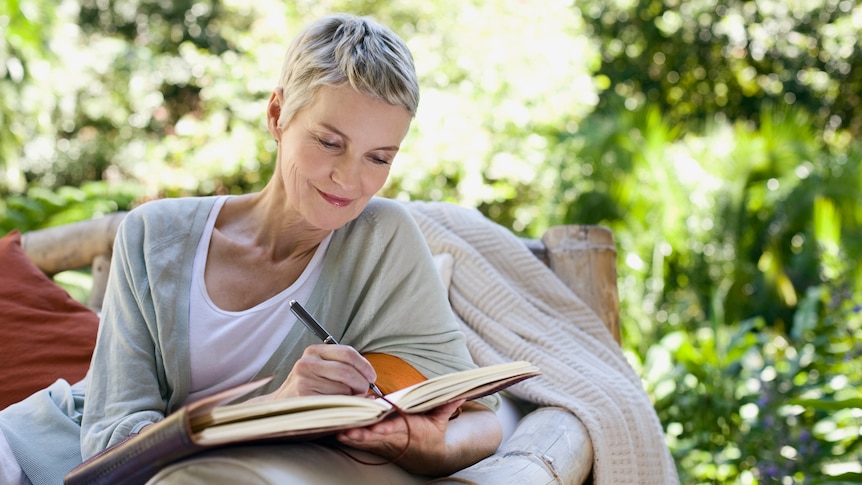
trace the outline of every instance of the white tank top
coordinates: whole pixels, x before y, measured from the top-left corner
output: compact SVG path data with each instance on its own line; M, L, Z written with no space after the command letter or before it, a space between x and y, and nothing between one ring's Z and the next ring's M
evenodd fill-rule
M228 196L219 198L213 208L196 251L191 285L190 304L190 319L191 392L188 403L250 380L269 359L296 322L296 318L289 309L289 302L293 299L305 304L320 274L324 255L331 239L332 232L321 242L308 265L296 281L277 295L249 309L241 311L226 311L219 308L212 302L205 287L204 270L213 229L218 214Z

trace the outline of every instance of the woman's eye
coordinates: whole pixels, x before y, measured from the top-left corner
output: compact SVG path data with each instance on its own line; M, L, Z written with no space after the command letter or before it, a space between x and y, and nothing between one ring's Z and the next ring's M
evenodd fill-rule
M388 159L380 157L375 156L371 156L370 158L373 163L382 165L385 164L389 164L390 162Z
M318 138L318 143L324 148L329 149L333 149L338 147L338 144L335 142L327 140L322 138Z

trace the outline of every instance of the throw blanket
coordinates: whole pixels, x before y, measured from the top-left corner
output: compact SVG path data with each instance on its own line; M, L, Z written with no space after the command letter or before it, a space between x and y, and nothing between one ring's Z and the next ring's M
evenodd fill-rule
M630 483L671 485L679 482L675 466L664 439L664 434L652 404L635 373L626 360L619 346L597 315L564 284L507 229L492 222L477 211L445 203L412 202L407 205L423 232L432 252L451 254L455 260L450 289L450 300L457 315L462 319L470 350L478 365L489 365L514 360L529 360L543 371L542 377L525 381L511 389L516 396L541 405L558 406L568 409L583 422L589 433L594 451L593 478L596 485Z

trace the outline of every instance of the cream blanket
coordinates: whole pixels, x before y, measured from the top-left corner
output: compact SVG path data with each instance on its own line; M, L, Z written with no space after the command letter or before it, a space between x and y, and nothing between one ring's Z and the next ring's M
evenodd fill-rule
M664 435L653 406L636 374L626 360L619 346L596 314L588 307L540 261L509 230L490 221L477 211L445 203L412 202L407 204L434 254L449 253L455 260L450 289L450 299L454 310L463 321L471 352L478 365L489 365L512 360L528 360L544 371L540 378L530 379L512 389L515 396L543 405L564 407L577 416L588 430L594 451L593 476L595 484L645 484L668 485L679 483L676 468L664 440Z

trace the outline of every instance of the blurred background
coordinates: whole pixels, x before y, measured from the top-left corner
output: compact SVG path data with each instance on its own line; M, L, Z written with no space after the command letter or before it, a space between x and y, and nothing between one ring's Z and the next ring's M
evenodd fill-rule
M862 255L862 97L862 7L852 0L458 0L255 0L0 0L0 236L13 229L25 231L129 209L151 198L252 191L261 188L272 172L275 146L265 130L264 107L277 78L284 49L298 29L312 19L337 10L372 16L402 35L414 53L423 89L419 112L382 195L403 200L443 200L475 208L524 237L538 237L550 224L602 224L614 230L617 246L624 349L653 399L684 483L862 483L862 302L859 260ZM60 280L79 298L87 275L70 275Z

